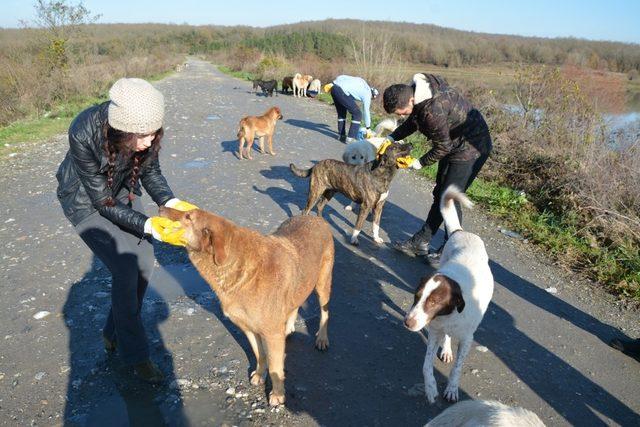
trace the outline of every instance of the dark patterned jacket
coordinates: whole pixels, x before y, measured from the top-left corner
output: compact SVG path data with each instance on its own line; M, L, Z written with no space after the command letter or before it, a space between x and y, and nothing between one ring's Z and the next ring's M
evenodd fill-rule
M117 158L113 174L113 185L111 191L107 186L108 158L104 148L103 126L107 119L109 101L89 108L80 113L71 123L69 131L69 141L70 147L56 174L58 182L57 195L65 215L74 226L96 211L114 223L140 236L144 235L144 224L148 217L142 213L131 208L128 200L129 182L133 166L132 161L123 161L122 157ZM143 161L138 174L139 179L132 189L136 195L141 196L140 182L152 199L159 205L163 205L174 196L161 171L157 155L153 155ZM104 201L111 195L116 202L115 206L105 206Z
M458 91L450 86L442 77L430 74L424 74L429 84L432 93L432 97L414 105L412 112L406 120L393 132L389 136L394 140L401 140L412 134L418 130L426 136L432 144L432 149L420 158L420 162L424 167L444 159L454 162L463 162L475 159L491 151L492 145L488 127L480 112L473 107Z

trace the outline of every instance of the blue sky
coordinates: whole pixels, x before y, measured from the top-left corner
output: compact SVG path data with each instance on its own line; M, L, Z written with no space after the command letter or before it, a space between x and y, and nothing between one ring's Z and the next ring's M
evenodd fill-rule
M103 15L98 22L104 23L121 22L154 22L201 25L207 24L265 26L309 20L320 20L328 18L354 18L366 20L385 20L435 24L440 26L480 32L548 37L563 37L570 36L595 40L609 40L640 43L640 0L474 0L396 0L344 1L328 0L306 1L287 1L242 0L230 3L188 0L173 1L157 0L86 0L82 2L91 12ZM20 21L33 19L33 2L28 0L0 0L0 27L18 27ZM78 0L71 0L70 4L76 4Z

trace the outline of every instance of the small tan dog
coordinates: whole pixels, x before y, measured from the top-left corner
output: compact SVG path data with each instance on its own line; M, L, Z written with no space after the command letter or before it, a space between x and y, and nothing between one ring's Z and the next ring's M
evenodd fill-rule
M295 73L293 80L293 97L306 97L307 88L313 79L312 75L302 75L299 73Z
M295 331L295 322L299 308L315 289L320 307L320 321L315 344L317 349L326 350L329 345L327 329L334 257L334 243L329 225L317 216L298 216L287 219L272 235L262 235L255 231L241 227L224 218L200 209L183 212L161 206L160 215L181 223L185 230L186 248L192 263L218 296L224 314L246 334L257 361L256 370L251 373L250 381L252 385L264 384L267 368L272 382L269 404L275 406L285 402L284 377L285 337Z
M268 137L269 151L271 155L275 155L272 145L273 141L273 136L275 132L275 123L283 118L281 111L278 107L272 107L261 116L247 116L241 119L239 123L239 129L237 135L239 142L238 154L240 159L243 159L244 144L247 143L247 155L248 159L252 159L251 152L255 137L259 138L259 146L261 153L265 154L264 147L264 138Z

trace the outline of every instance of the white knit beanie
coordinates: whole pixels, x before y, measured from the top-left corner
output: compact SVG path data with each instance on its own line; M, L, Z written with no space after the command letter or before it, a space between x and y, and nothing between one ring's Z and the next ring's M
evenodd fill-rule
M114 128L126 132L142 134L149 134L159 129L163 125L164 111L164 96L147 81L137 78L122 78L115 82L109 91L110 103L108 109L108 123Z

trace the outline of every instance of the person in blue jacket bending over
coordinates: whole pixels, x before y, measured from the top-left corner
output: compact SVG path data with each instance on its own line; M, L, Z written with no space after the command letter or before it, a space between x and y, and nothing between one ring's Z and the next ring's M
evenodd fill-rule
M370 108L371 100L376 98L378 91L376 88L372 87L362 78L345 75L340 75L333 81L333 85L330 92L336 108L338 117L338 128L339 140L344 143L356 140L358 135L362 118L367 131L371 125ZM351 114L352 118L350 128L347 136L345 129L346 127L346 115L348 110ZM358 105L356 101L362 102L362 112Z

